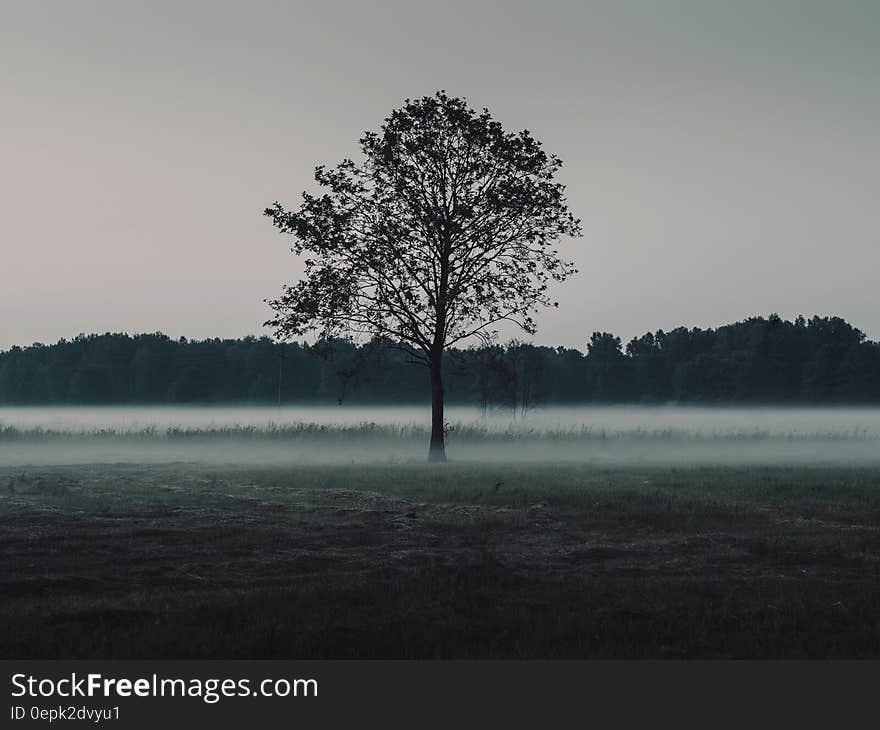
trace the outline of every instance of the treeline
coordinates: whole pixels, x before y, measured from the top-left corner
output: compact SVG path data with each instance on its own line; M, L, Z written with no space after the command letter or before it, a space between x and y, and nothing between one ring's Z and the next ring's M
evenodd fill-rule
M594 402L673 402L880 403L880 345L866 340L864 334L838 317L784 320L773 314L713 329L684 328L648 333L624 345L610 333L594 333L582 350L519 343L451 351L446 361L445 386L448 401L521 411L537 405ZM0 404L237 403L420 403L430 400L427 370L411 363L408 355L385 341L358 346L346 341L278 344L267 338L176 340L159 333L83 335L51 345L36 344L0 352Z

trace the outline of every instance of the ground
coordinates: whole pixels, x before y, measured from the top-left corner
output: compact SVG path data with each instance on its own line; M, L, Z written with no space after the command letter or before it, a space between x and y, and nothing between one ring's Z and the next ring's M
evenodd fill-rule
M368 465L253 468L186 464L0 468L0 541L4 567L0 581L0 655L4 658L132 658L567 657L880 657L880 468L598 468L587 465L451 465Z

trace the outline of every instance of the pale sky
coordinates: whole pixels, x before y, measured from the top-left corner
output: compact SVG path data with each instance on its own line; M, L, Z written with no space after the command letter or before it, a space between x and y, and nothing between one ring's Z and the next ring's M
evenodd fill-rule
M586 235L562 247L582 272L554 291L561 307L539 314L537 342L583 347L592 330L612 331L623 338L676 325L710 327L755 315L839 315L880 340L878 185L880 169L880 1L702 0L468 2L185 2L0 0L0 348L103 331L158 331L195 338L269 333L260 326L271 313L264 303L302 271L284 238L261 213L275 199L294 207L302 190L312 187L312 168L357 154L356 140L404 100L443 89L489 110L508 130L528 129L565 162L561 177Z

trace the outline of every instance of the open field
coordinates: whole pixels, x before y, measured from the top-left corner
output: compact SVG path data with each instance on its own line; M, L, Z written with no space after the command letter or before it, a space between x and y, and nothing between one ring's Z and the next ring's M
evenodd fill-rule
M393 657L880 657L880 469L875 466L616 466L534 463L514 464L452 463L435 467L408 463L229 465L184 463L0 466L0 539L3 561L0 589L0 653L4 658L145 657L296 658Z

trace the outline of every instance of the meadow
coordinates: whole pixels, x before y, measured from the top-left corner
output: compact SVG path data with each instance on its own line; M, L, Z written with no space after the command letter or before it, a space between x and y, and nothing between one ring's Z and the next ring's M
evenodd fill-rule
M4 562L0 588L0 657L58 658L637 657L880 657L880 412L876 409L740 409L648 408L549 409L521 418L450 409L449 464L427 466L425 409L148 409L0 409L0 540Z
M826 459L804 463L740 463L749 446L767 441L767 433L724 440L747 449L725 464L683 458L699 439L679 433L541 434L479 432L451 438L451 464L422 465L425 441L419 429L290 427L275 430L205 429L61 432L7 426L0 436L0 540L3 556L0 653L4 658L100 658L599 657L880 657L880 465L870 461L871 434L825 440ZM604 459L573 457L589 445L615 441L620 448ZM148 460L149 444L198 446L181 461L161 450ZM531 454L518 460L475 458L494 445ZM638 445L672 452L671 461L635 457ZM852 462L831 456L855 443L863 457ZM561 445L570 459L539 459L548 446ZM804 444L790 434L777 435L777 446ZM321 459L304 457L324 442ZM382 452L382 445L397 444L398 453Z

